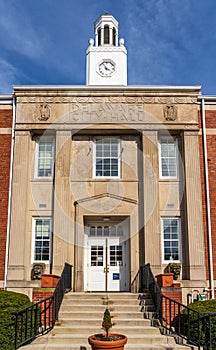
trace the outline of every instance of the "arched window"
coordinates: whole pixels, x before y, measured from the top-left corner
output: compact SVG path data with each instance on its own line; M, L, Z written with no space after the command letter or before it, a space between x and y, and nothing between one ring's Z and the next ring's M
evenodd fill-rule
M123 236L124 234L123 226L119 225L121 226L118 226L117 232L118 230L118 236Z
M111 226L110 233L111 236L116 236L116 226Z
M102 236L102 228L103 227L99 226L97 228L97 236Z
M106 226L104 228L104 236L109 236L109 228L110 227Z
M90 236L95 236L96 234L95 226L91 226L90 229Z
M110 26L106 25L104 27L104 44L109 44L110 43L109 36L109 27Z

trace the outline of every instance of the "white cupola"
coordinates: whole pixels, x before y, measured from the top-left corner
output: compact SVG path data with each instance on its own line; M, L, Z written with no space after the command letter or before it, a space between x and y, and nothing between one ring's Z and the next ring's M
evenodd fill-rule
M111 15L107 13L101 16L94 22L95 39L89 39L89 46L86 52L86 84L95 86L100 85L112 85L127 86L127 51L124 45L124 39L118 40L118 21Z

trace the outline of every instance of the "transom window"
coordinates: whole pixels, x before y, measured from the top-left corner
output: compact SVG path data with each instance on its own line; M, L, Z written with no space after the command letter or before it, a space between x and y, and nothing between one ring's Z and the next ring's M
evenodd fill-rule
M163 218L162 221L162 229L163 249L163 261L180 261L180 219L178 218Z
M108 226L102 226L98 225L100 226L86 226L85 228L85 232L91 237L120 237L124 236L124 230L122 225Z
M51 241L51 219L49 218L43 219L34 219L34 233L33 231L34 238L34 247L33 260L36 261L41 261L48 262L50 261Z
M54 148L54 143L52 138L48 138L46 139L42 138L38 141L37 145L36 162L36 176L39 177L51 177L53 174L53 168Z
M94 171L96 177L119 177L120 175L119 167L120 160L119 162L120 154L120 142L118 139L112 138L104 138L102 139L96 139L95 142L95 167Z
M177 140L169 138L168 139L164 139L160 140L160 157L161 173L161 177L177 178Z

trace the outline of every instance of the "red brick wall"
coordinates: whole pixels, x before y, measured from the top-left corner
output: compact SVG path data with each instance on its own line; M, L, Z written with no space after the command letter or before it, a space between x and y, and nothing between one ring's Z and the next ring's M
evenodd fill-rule
M55 289L53 288L54 289L45 290L47 289L43 290L41 289L37 290L33 290L32 301L35 303L41 300L49 297L52 296Z
M0 280L4 279L5 250L6 244L7 221L8 203L9 178L10 166L11 141L11 134L9 134L3 130L1 130L3 128L12 128L12 110L6 110L0 110L0 131L1 131L0 136L0 253L1 251L0 258Z
M181 310L181 308L178 304L172 303L170 303L170 301L164 298L163 299L162 308L163 312L163 316L168 324L174 326L177 319L178 315ZM163 295L176 301L182 304L182 292L181 288L177 288L169 287L167 288L162 288L161 290Z
M49 326L52 324L53 320L53 299L49 299L39 304L40 309L41 313L41 319L40 319L42 327L43 326ZM55 288L48 288L50 289L44 288L44 291L42 288L38 289L33 290L33 292L32 301L35 303L47 298L51 297L53 295Z
M211 129L216 129L216 107L214 111L206 111L205 114L207 134L206 139L207 139L208 166L209 180L210 202L210 206L212 235L213 255L213 259L214 279L216 279L216 135L210 135L207 133L211 133ZM202 136L199 137L200 143L200 154L201 178L202 190L203 212L204 233L205 253L205 258L207 274L206 278L209 279L209 274L208 267L209 269L208 256L208 248L207 225L206 206L205 183L204 168L203 147ZM200 119L200 127L201 125L201 117Z

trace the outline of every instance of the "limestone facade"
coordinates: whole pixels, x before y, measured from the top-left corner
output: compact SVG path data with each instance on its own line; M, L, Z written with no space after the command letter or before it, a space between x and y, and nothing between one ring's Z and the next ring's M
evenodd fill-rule
M179 218L179 261L182 267L180 279L185 293L192 288L202 288L206 286L206 270L205 266L201 182L199 148L199 126L198 113L200 106L197 99L200 92L200 87L92 87L86 86L60 87L15 87L16 111L10 242L8 273L8 288L21 288L26 291L40 282L31 280L31 270L34 262L34 220L38 218L50 218L52 227L50 259L46 264L45 273L53 273L60 274L65 261L73 265L73 287L75 291L89 290L88 279L90 274L88 256L88 238L86 228L124 225L126 234L127 247L126 252L125 284L120 286L120 290L135 290L140 266L149 262L155 274L162 273L168 264L164 257L164 246L161 219ZM95 142L99 139L114 139L119 141L119 172L117 177L95 176ZM52 176L38 177L36 173L37 143L41 136L54 140L54 155ZM160 141L162 140L175 140L177 147L177 175L169 178L161 177L161 164ZM113 279L120 276L114 272Z

